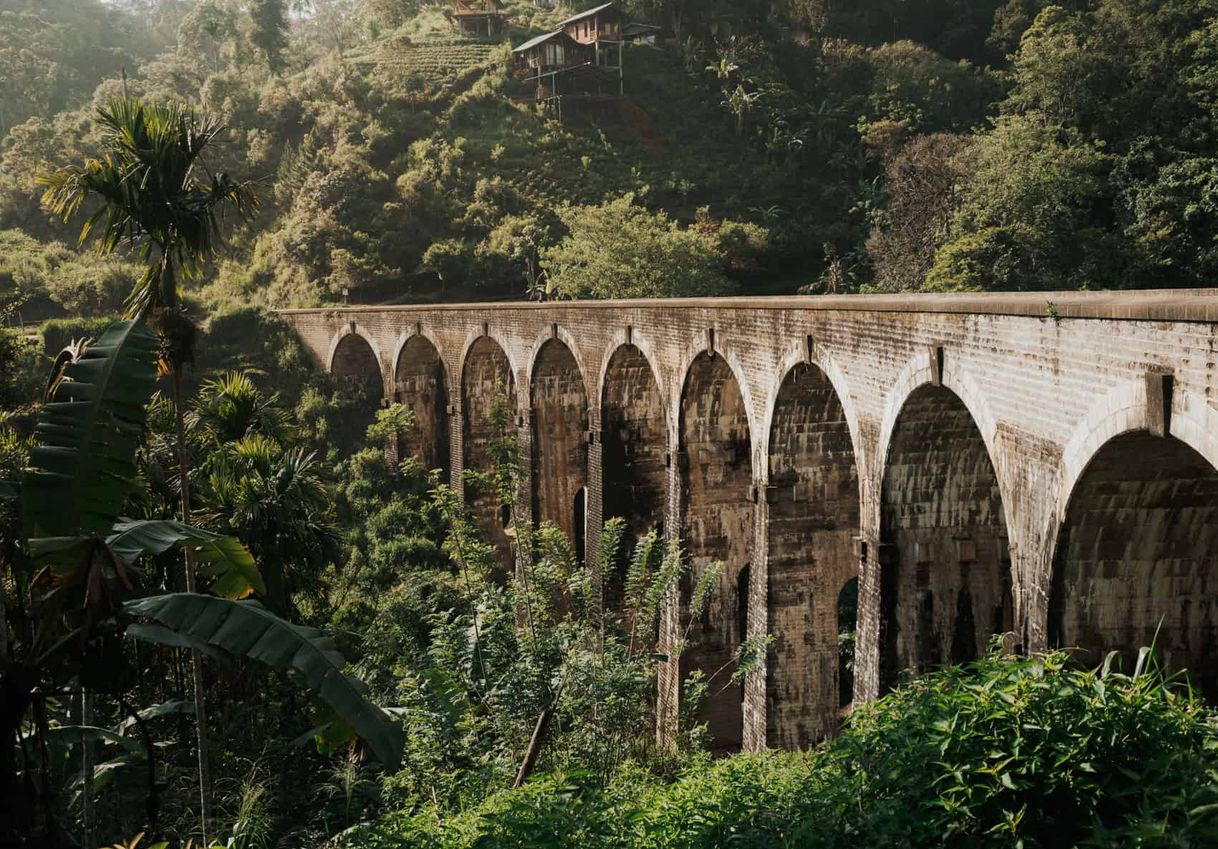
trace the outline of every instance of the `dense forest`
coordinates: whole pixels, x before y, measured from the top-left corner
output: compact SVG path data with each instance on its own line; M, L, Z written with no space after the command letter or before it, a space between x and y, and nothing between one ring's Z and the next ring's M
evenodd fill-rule
M1184 846L1218 842L1218 721L1183 682L1155 668L1081 670L1064 653L1029 659L994 656L928 676L856 711L841 735L811 752L711 757L695 713L714 687L735 686L766 656L765 642L741 645L728 684L691 677L682 693L680 734L660 744L654 730L658 626L666 597L687 572L680 546L656 531L628 544L621 521L608 521L596 550L622 568L621 603L608 610L605 580L557 529L512 515L521 462L505 396L489 448L493 469L465 472L463 494L403 450L416 426L408 410L319 372L273 309L331 303L1208 286L1218 252L1218 4L1209 0L625 0L628 17L660 27L659 42L624 47L625 97L556 119L512 70L510 47L594 2L551 8L512 0L502 39L458 38L442 4L388 0L0 0L0 796L0 847L201 845L261 847ZM464 504L471 493L497 500L527 567L505 571ZM691 592L690 621L710 602L714 570Z
M1218 67L1212 4L1205 0L1080 2L927 0L629 3L628 15L664 26L666 41L625 51L626 99L558 124L534 106L501 44L457 39L442 6L403 0L319 0L315 3L8 0L0 14L0 134L0 276L24 298L24 321L117 311L131 270L123 258L80 260L74 232L41 207L37 175L95 152L95 107L122 90L152 102L186 102L230 127L209 167L259 184L261 212L232 230L225 258L206 268L191 294L212 311L235 305L302 306L347 298L354 302L715 293L1007 290L1197 286L1210 280L1214 253L1215 119ZM572 10L509 5L509 43L543 30Z

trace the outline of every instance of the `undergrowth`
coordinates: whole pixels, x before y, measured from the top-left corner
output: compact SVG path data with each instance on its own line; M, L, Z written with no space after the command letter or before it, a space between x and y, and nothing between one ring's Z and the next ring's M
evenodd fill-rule
M1028 659L993 656L922 678L874 703L859 706L841 735L811 752L741 755L714 762L698 758L668 783L631 766L620 770L606 785L585 774L551 774L522 789L494 795L474 810L451 814L434 809L396 813L351 834L348 845L373 848L488 849L531 847L690 849L717 847L1197 847L1218 845L1218 743L1214 713L1196 698L1184 680L1168 679L1154 667L1130 676L1109 668L1080 670L1065 652Z

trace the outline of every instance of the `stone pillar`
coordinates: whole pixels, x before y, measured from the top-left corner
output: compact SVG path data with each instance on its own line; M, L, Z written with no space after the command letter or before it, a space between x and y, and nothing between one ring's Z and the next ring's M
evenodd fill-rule
M859 457L859 468L862 497L860 513L861 527L856 553L859 559L859 581L854 681L854 701L858 703L875 699L879 694L881 621L880 519L880 487L864 457Z
M605 565L602 561L599 546L600 537L603 525L603 456L600 426L599 406L590 406L589 411L590 424L588 434L586 495L585 502L585 549L583 555L594 579L603 587L605 579ZM603 589L600 596L603 603Z
M513 506L515 538L513 542L518 576L530 564L532 556L531 539L535 523L532 500L532 476L533 420L531 407L526 406L517 412L516 420L519 457L517 473L517 484ZM531 402L531 392L526 388L526 395L520 402L527 405Z
M450 391L449 420L449 439L450 473L449 483L455 492L460 503L464 504L463 472L464 468L464 412L460 400L461 394L459 385L455 393Z
M746 639L761 639L769 632L768 609L768 523L767 480L754 479L753 490L755 506L753 551L750 560ZM742 746L744 751L757 752L767 747L767 662L764 657L756 670L747 676L744 688ZM754 468L765 468L756 464Z
M676 653L680 637L680 588L679 583L670 588L664 599L660 616L660 635L658 651L667 658L657 665L657 741L661 747L673 744L678 731L681 685L679 657ZM678 451L679 443L675 426L669 432L667 456L667 490L664 522L666 554L674 547L680 544L682 515Z

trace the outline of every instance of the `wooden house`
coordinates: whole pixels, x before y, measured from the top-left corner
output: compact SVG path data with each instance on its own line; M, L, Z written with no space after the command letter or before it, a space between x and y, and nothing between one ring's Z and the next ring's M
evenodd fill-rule
M593 64L621 67L622 29L622 15L613 3L608 3L577 14L560 23L560 29L578 43L590 48L593 56Z
M454 23L461 35L469 37L491 37L497 35L502 31L504 20L503 8L500 0L455 0L455 9L450 13Z

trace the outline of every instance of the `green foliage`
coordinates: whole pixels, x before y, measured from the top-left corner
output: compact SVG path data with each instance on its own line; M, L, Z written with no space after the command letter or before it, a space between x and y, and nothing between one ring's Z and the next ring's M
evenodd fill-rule
M98 248L107 255L122 247L135 247L147 267L128 299L129 314L143 317L162 307L173 309L178 306L177 274L192 276L215 251L220 237L220 218L227 208L242 216L253 214L258 204L250 185L234 181L226 173L209 173L201 157L223 131L225 125L214 119L199 119L193 111L178 104L164 106L148 105L135 98L114 98L97 110L97 120L104 130L105 158L87 160L85 165L48 174L41 181L48 187L43 202L66 222L81 210L86 201L96 198L101 201L83 225L80 239L83 244L99 224Z
M939 291L996 289L1015 290L1101 288L1121 282L1122 246L1116 235L1096 223L1092 210L1110 200L1106 172L1111 162L1099 146L1085 141L1061 127L1047 126L1033 118L1011 118L1001 121L993 133L979 140L971 152L976 158L973 173L951 228L960 236L943 247L927 277L926 288Z
M30 320L49 315L67 313L77 317L114 317L122 313L124 298L140 272L132 264L110 256L100 258L80 254L57 242L44 244L18 230L0 231L0 291L8 290L24 299L23 317Z
M723 260L717 253L715 243L700 231L684 230L662 213L652 213L637 205L629 195L598 206L564 207L558 214L569 234L560 244L542 252L541 265L548 277L549 287L557 297L573 298L586 297L609 298L700 296L728 294L732 287L722 270Z
M349 845L380 847L552 846L557 847L842 847L875 846L942 847L1204 845L1218 838L1214 768L1217 749L1212 712L1195 703L1186 687L1165 681L1153 668L1128 676L1108 668L1079 670L1064 653L1029 659L988 657L967 666L932 674L882 699L857 709L842 735L811 752L737 756L711 764L695 761L671 783L627 768L606 784L585 776L557 774L521 790L499 794L473 810L444 819L434 811L395 814L349 838Z
M172 520L146 520L115 524L106 542L113 552L128 563L133 565L141 555L156 555L177 547L188 549L204 576L215 578L211 590L222 598L235 600L245 598L255 593L266 596L266 586L250 552L235 538L222 536Z
M145 418L145 406L155 379L156 338L142 323L130 321L115 324L65 368L52 400L43 407L34 435L38 444L31 453L31 468L23 482L24 509L30 537L65 537L106 532L115 524L128 497L136 490L134 457Z
M279 670L294 670L301 675L306 685L367 743L383 763L390 767L398 765L401 748L401 731L393 720L366 699L358 683L343 673L344 661L327 638L315 629L298 626L276 617L256 602L232 600L188 593L176 593L127 601L124 608L127 615L152 619L188 641L215 646L237 656L247 656ZM137 626L128 627L129 634L139 639L160 643L163 631Z

